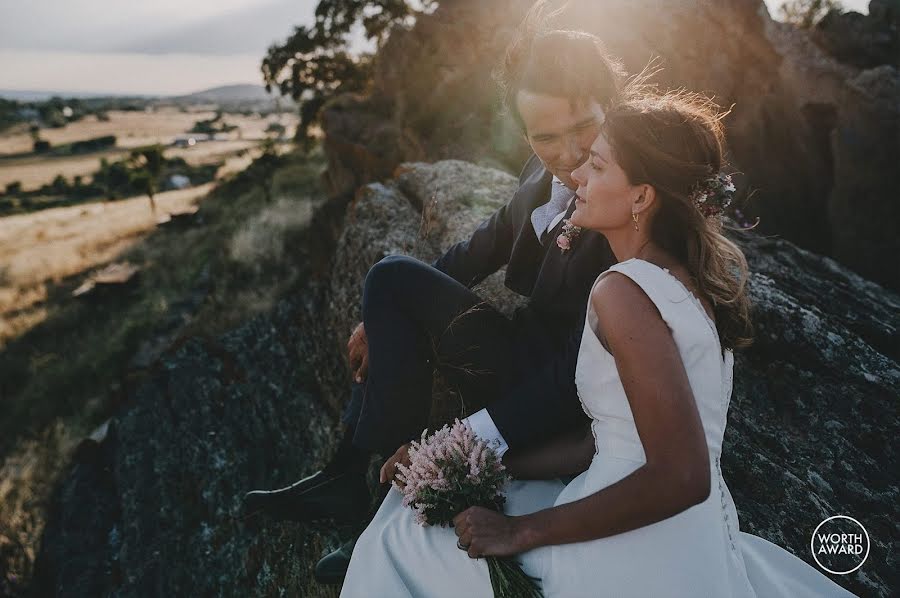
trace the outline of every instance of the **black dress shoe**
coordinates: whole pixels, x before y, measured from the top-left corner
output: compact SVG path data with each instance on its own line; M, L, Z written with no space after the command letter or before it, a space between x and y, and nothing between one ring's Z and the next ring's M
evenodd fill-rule
M355 536L353 539L343 544L335 550L319 560L315 568L314 576L317 582L324 584L333 585L342 583L346 575L357 538Z
M363 474L355 471L332 473L324 470L302 479L287 487L271 491L252 491L246 494L243 501L243 514L264 513L276 519L290 520L302 522L330 518L343 521L354 522L362 520L368 513L371 501L367 484Z
M326 481L334 475L326 469L318 471L311 475L301 479L286 487L274 490L256 490L246 493L243 499L242 508L243 514L246 515L263 512L272 515L276 515L289 505L297 495Z

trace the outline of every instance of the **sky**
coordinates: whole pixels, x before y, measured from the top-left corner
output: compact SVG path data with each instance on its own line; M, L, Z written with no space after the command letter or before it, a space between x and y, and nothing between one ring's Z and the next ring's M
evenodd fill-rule
M287 39L295 25L311 22L315 0L0 0L0 89L149 94L180 94L231 83L262 83L260 63L269 45Z
M0 0L0 89L72 92L163 95L188 93L220 85L239 83L262 83L259 66L268 46L286 39L296 25L311 22L316 0ZM869 0L842 0L846 8L865 12ZM766 0L774 17L782 0Z

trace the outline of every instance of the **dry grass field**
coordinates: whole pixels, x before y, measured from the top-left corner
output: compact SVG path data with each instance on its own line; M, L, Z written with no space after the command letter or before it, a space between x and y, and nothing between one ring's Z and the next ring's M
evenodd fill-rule
M100 202L45 210L0 218L0 350L8 339L15 338L42 321L46 314L47 286L105 263L123 253L156 227L156 218L166 212L179 211L195 203L210 191L212 184L162 193L156 195L157 215L152 214L146 195L112 202Z
M151 112L129 111L108 111L109 121L99 121L92 115L59 129L41 129L40 136L54 146L89 138L110 135L117 136L119 145L128 148L155 143L169 144L177 136L190 130L196 121L214 118L215 111L209 110L183 112L177 107L164 107ZM237 125L246 139L258 139L264 136L264 129L275 116L264 118L226 113L222 119L227 123ZM12 131L0 136L0 155L28 152L32 150L32 140L26 127L19 127L19 131ZM281 117L289 131L297 122L297 115L284 113Z
M227 134L228 140L199 143L189 148L170 147L174 139L190 130L196 121L214 118L215 111L182 112L173 106L150 112L109 111L109 121L99 121L92 115L59 129L42 129L39 135L53 146L108 135L115 135L118 141L115 149L90 154L71 156L42 156L33 154L16 158L2 157L31 152L33 141L25 127L21 126L0 136L0 181L0 189L14 181L20 181L24 189L32 190L52 181L59 173L70 180L77 175L83 176L85 183L89 181L89 175L99 168L101 157L112 161L125 155L132 148L158 143L164 145L167 157L182 157L192 165L226 159L245 149L254 147L266 136L265 129L277 116L263 117L226 114L223 118L224 122L238 126L237 130ZM290 135L298 120L295 114L282 114L281 120Z

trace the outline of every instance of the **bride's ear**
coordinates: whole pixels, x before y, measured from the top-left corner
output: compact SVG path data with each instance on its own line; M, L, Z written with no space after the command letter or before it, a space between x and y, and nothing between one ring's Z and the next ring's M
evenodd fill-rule
M656 197L655 188L647 184L638 185L637 191L637 195L633 205L633 212L638 213L645 213L654 205Z

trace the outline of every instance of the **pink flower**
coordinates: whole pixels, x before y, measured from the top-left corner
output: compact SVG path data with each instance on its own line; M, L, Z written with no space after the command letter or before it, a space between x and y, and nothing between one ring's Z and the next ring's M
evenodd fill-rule
M409 452L410 465L398 464L398 479L404 483L403 488L395 483L395 487L401 492L403 505L412 508L415 512L417 522L424 525L448 523L441 519L457 512L447 513L446 504L458 505L475 495L481 496L483 501L492 502L498 499L502 504L502 488L507 479L502 462L494 450L482 440L465 424L456 419L452 426L445 426L428 437L426 429L418 442L412 441ZM437 520L430 519L439 511Z
M570 246L570 241L568 237L564 234L560 234L557 238L557 244L563 252L569 250L571 245Z

